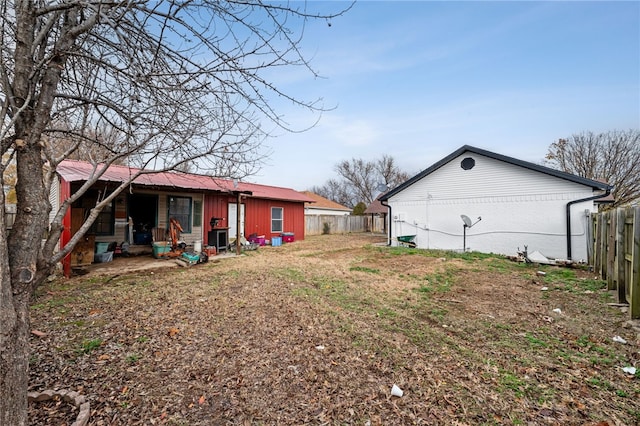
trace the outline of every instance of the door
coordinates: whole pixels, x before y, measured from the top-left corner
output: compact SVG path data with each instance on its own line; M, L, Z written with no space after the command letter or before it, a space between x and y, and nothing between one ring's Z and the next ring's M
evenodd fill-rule
M90 265L94 260L95 236L90 234L86 234L74 247L71 253L71 266L73 267ZM86 210L83 208L71 208L71 234L74 235L84 222Z
M235 239L237 234L237 203L228 203L228 213L229 239ZM247 237L244 235L245 217L245 205L241 203L240 222L240 233L241 237Z
M150 244L154 240L152 230L157 227L158 221L158 196L154 194L130 194L127 201L128 211L128 216L130 219L127 239L130 244ZM165 239L160 237L158 240Z

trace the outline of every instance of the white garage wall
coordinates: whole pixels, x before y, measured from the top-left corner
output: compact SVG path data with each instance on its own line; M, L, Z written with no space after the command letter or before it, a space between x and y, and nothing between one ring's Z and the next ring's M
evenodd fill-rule
M392 210L391 232L393 241L398 235L416 235L416 242L420 248L463 250L463 222L459 215L468 215L474 223L481 216L481 221L467 230L466 249L512 255L527 245L529 252L537 250L551 258L567 258L566 231L566 206L569 201L593 196L593 191L590 187L473 153L465 153L389 199ZM574 260L586 258L586 231L587 223L585 210L594 210L593 202L584 202L572 206L572 256ZM461 169L460 162L467 157L473 157L477 164L470 170Z

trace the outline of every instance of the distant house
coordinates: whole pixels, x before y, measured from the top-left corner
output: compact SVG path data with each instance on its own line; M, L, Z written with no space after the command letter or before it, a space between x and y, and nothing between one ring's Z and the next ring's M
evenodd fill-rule
M383 205L379 200L383 194L376 199L365 209L364 214L371 216L372 220L372 224L376 224L376 220L373 220L376 216L382 218L382 229L379 231L386 232L388 227L387 222L388 211L388 207ZM378 229L374 229L374 231L378 232Z
M415 243L421 248L456 250L471 250L511 255L527 247L529 252L538 251L548 258L578 260L587 259L588 242L592 238L589 217L590 213L597 210L595 201L610 194L611 187L605 183L584 178L470 146L465 145L381 197L382 204L388 206L391 221L389 232L391 244L398 244L398 236L415 236Z
M364 214L381 215L386 215L388 212L388 208L381 203L380 200L380 196L379 198L375 200L365 209Z
M175 172L163 172L139 175L126 191L122 191L100 214L83 243L90 247L81 247L65 259L65 271L71 266L92 263L93 244L103 242L127 242L131 245L150 245L152 240L164 239L170 218L176 218L183 229L180 239L190 246L197 241L223 249L238 235L238 204L240 204L239 235L248 237L252 234L264 235L266 239L285 233L293 233L296 240L303 240L305 232L304 204L313 200L293 189L218 179L207 176ZM96 201L135 173L137 169L114 165L109 168L84 196L73 205L63 220L64 229L60 243L63 248L82 224ZM92 170L91 164L79 161L65 160L57 168L58 179L53 185L50 198L54 213L62 201L68 198L90 177Z
M347 215L351 214L351 209L312 192L308 191L300 191L303 195L313 200L314 201L305 203L305 215Z

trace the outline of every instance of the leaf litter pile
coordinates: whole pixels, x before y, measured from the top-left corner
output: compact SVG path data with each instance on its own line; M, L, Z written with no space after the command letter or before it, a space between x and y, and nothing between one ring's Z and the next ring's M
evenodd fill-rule
M31 337L30 390L65 389L79 392L91 403L90 425L209 425L214 424L427 425L631 425L640 422L640 376L632 373L639 360L639 338L605 284L585 270L517 263L505 258L474 253L458 254L384 246L385 236L362 234L311 236L302 241L245 252L243 256L218 259L191 267L137 271L122 265L117 273L101 274L99 268L86 275L54 281L40 289L31 306L32 327L46 334ZM48 424L48 410L30 406L31 424ZM402 390L402 396L391 395L393 384Z

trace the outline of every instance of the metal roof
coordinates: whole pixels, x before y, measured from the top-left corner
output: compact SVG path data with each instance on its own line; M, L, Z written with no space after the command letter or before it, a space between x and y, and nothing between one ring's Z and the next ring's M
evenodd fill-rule
M544 166L524 161L471 146L465 145L420 173L414 176L395 188L380 197L380 201L386 201L394 195L400 192L414 183L437 170L454 159L467 152L473 153L484 156L545 174L573 182L591 187L598 190L609 190L613 187L605 183L564 172Z
M236 186L232 180L216 178L209 176L178 172L176 171L156 172L152 170L146 170L132 182L136 185L158 187L168 189L179 189L220 192L225 193L238 192L251 193L253 198L257 198L303 202L312 202L315 201L294 189L243 182L238 182ZM69 182L87 181L93 173L93 165L87 162L72 160L64 160L58 166L56 171L61 178ZM136 174L141 169L120 165L111 165L100 178L98 181L120 183L128 181L132 175Z

